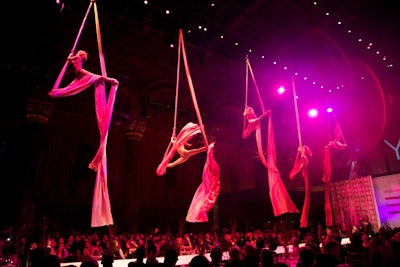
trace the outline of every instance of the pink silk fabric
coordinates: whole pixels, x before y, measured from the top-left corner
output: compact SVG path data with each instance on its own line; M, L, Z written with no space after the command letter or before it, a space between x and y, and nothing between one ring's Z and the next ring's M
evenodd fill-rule
M107 166L106 149L108 133L113 111L117 88L117 85L112 86L107 99L106 95L105 84L101 76L95 74L89 73L78 80L74 80L67 86L63 88L54 88L48 93L52 98L71 96L77 94L92 85L94 85L95 91L95 104L98 126L100 134L100 144L96 154L89 166L92 169L96 171L96 180L93 199L91 226L94 227L99 227L107 225L112 225L113 221L107 183Z
M298 151L296 156L296 160L294 166L291 171L289 175L290 178L293 179L297 173L301 172L303 179L304 177L305 189L305 196L303 204L301 216L300 221L300 228L306 228L308 225L308 219L310 200L310 190L309 185L308 168L308 159L306 156L302 156L300 152Z
M269 114L268 131L268 135L267 154L268 162L265 158L262 145L262 137L260 124L260 120L256 120L253 122L248 124L247 131L242 134L243 138L247 138L251 133L251 132L255 130L256 140L258 153L261 161L268 171L269 193L273 209L274 216L278 216L287 213L300 213L296 207L290 197L281 179L279 171L276 164L276 151L273 128L272 120L272 116Z
M202 178L202 182L197 189L193 198L186 217L186 221L192 223L207 222L208 220L207 212L211 210L215 203L217 199L220 192L220 170L219 166L216 161L214 155L214 144L216 143L211 143L208 147L207 158L203 170Z
M156 175L160 176L164 175L166 171L168 165L174 156L178 148L182 145L183 145L194 136L200 133L201 133L201 127L197 124L190 122L189 122L182 128L180 132L176 138L175 142L170 142L166 152L162 161L159 165L156 170Z
M322 180L325 184L324 208L325 212L325 220L326 226L333 226L333 221L332 208L330 200L330 184L332 168L331 167L331 163L330 146L328 145L329 146L325 146L324 152L323 171L323 176Z
M268 170L268 176L270 199L271 199L274 215L274 216L278 216L287 213L299 213L299 211L291 199L281 179L281 177L276 164L276 151L273 128L272 117L270 115L268 126L268 137L267 154L268 162L271 167Z

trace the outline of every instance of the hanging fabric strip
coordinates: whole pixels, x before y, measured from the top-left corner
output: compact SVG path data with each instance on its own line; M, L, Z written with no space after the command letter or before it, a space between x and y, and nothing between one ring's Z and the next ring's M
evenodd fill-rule
M261 161L266 168L268 172L269 194L275 217L286 213L299 213L299 212L290 197L285 186L282 181L276 163L276 151L271 112L270 110L266 111L262 102L261 96L248 58L246 56L246 90L245 109L244 114L245 120L243 129L242 138L246 138L254 131L255 131L258 154ZM260 104L263 113L258 117L254 114L254 109L247 105L248 89L248 74L250 71ZM268 125L267 156L266 160L263 149L261 127L261 120L268 116L269 118Z
M97 121L100 134L100 144L95 156L89 165L90 168L96 171L96 180L93 197L91 227L99 227L113 224L113 220L112 215L107 183L107 164L106 151L108 132L112 116L118 84L116 80L111 86L108 97L106 95L105 80L110 81L107 77L104 56L102 51L100 27L99 22L96 2L91 1L72 51L76 50L75 49L88 14L93 4L94 9L97 39L102 76L98 75L83 70L80 72L83 77L76 78L67 86L63 88L58 88L65 72L68 61L62 70L53 88L48 94L52 97L62 97L74 95L84 90L93 85L95 89L95 105Z
M300 213L291 199L282 180L278 169L276 163L276 152L274 135L272 119L272 114L270 114L268 126L268 136L267 155L269 166L268 170L268 174L269 192L274 214L274 216L279 216L286 213Z
M180 29L179 32L179 39L181 43L182 55L184 63L188 84L192 98L192 101L194 106L198 121L202 131L203 138L204 144L207 148L208 142L206 134L204 130L204 126L202 120L196 97L194 88L190 72L187 58L186 53L183 37L182 29Z
M208 147L207 157L206 162L204 166L202 177L202 182L197 189L195 193L191 203L186 217L186 221L192 223L207 222L208 220L207 212L211 210L215 203L217 199L220 192L220 169L215 159L214 154L214 143L211 143Z
M325 218L325 222L326 226L333 226L333 222L332 209L330 198L330 183L332 170L331 163L331 152L330 147L328 144L324 149L324 155L323 172L323 176L322 180L325 184L325 193L324 202Z

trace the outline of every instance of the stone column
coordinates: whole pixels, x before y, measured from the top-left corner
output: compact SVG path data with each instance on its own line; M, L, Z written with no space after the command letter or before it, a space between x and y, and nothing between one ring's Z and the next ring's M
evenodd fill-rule
M139 197L142 161L142 147L141 142L148 122L141 120L134 120L133 122L125 126L126 145L124 173L124 188L123 190L124 194L120 201L122 201L121 206L125 208L120 215L121 221L121 227L129 231L133 231L137 229L139 221L138 216L140 204L140 197Z
M17 215L17 221L26 222L27 229L31 228L35 222L36 218L35 200L37 196L33 195L34 192L39 193L38 188L42 181L43 177L39 177L38 173L41 173L44 167L43 160L44 160L41 149L43 148L43 130L48 121L53 109L53 103L30 98L27 101L27 108L26 119L28 123L25 142L26 142L26 162L22 162L27 166L26 174L22 183L21 194L21 199Z

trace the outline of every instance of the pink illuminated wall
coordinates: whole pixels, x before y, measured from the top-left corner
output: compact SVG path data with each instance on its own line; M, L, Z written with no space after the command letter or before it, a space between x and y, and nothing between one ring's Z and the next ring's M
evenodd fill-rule
M400 174L393 174L374 178L373 183L377 205L382 226L395 228L400 226Z

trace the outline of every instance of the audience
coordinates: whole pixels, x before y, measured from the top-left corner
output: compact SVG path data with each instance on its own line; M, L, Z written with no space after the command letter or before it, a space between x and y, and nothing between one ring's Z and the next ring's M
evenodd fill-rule
M184 237L192 248L190 254L203 257L194 257L190 263L191 267L196 267L206 263L207 267L265 267L292 266L296 261L298 267L320 266L329 267L339 267L349 263L354 267L360 266L371 267L395 267L400 266L400 230L396 228L380 228L378 232L367 235L362 232L355 231L351 233L349 244L340 245L341 236L332 229L325 235L319 235L325 239L316 239L314 233L293 231L283 234L270 229L265 231L257 230L242 232L234 231L230 233L225 229L219 234L215 232L199 233L185 232ZM177 264L179 255L189 252L179 250L180 246L174 243L176 236L169 232L165 234L161 231L146 233L113 233L106 229L94 229L86 232L68 231L64 233L60 231L34 232L31 236L27 235L17 238L25 241L22 249L15 248L7 251L15 251L18 258L17 267L59 267L62 263L81 262L81 267L98 267L100 258L102 267L112 267L115 260L126 258L126 255L135 260L127 263L128 267L153 267L158 266L173 267ZM160 256L164 257L163 263L159 263L156 258ZM281 248L285 245L291 246L292 250L285 250ZM223 260L223 252L230 254L227 259ZM209 244L208 249L204 249L205 240ZM91 251L102 251L95 254ZM15 241L16 246L22 246ZM211 260L207 260L208 254Z

